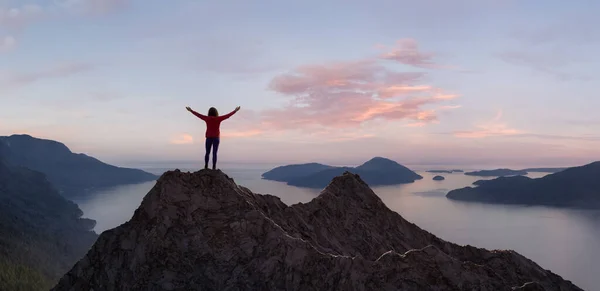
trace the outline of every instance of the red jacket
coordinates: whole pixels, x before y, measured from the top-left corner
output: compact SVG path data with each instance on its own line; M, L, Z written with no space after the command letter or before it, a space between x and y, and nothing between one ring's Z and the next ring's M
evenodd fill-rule
M235 110L225 115L221 116L213 117L215 116L206 116L199 113L193 110L191 110L192 113L199 118L205 121L207 126L207 128L205 136L207 138L216 138L220 137L220 125L223 120L227 119L236 113L236 111Z

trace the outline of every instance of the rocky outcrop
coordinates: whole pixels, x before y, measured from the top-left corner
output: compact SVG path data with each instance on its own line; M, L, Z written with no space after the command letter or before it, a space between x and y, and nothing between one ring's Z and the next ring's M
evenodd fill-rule
M470 246L459 246L442 240L414 225L386 207L382 201L358 176L348 173L335 178L313 201L288 206L275 196L256 194L236 183L220 171L205 170L193 173L176 171L166 172L146 196L129 221L102 234L87 255L64 276L53 290L511 290L531 283L545 290L582 290L513 251L490 251Z
M435 176L431 179L437 181L441 181L445 180L445 177L438 175Z

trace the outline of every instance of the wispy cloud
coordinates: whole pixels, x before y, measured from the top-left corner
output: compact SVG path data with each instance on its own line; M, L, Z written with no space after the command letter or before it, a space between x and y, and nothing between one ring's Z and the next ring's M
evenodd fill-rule
M550 75L560 80L586 80L590 77L581 76L575 73L566 72L568 65L569 67L570 62L566 57L564 53L543 51L539 52L519 51L509 51L497 54L500 59L511 64L528 68L535 71Z
M93 65L85 63L69 63L65 64L62 64L48 69L35 72L28 72L24 73L10 72L5 75L4 78L0 78L0 87L9 88L19 87L31 84L46 79L62 78L92 70L93 69Z
M56 3L59 4L58 5L67 9L75 11L81 13L92 15L102 15L106 14L122 9L126 8L131 2L131 0L63 0Z
M170 144L181 145L188 144L192 144L194 141L193 136L192 136L188 134L182 134L178 136L173 138L170 140Z
M19 30L25 27L35 21L39 19L43 14L43 9L40 5L29 4L18 7L2 7L0 3L0 29Z
M560 141L564 140L575 141L596 142L600 142L600 136L596 135L568 135L552 134L538 133L512 128L502 121L502 111L499 111L492 121L476 126L475 130L457 131L453 132L454 136L462 138L473 138L475 139L491 137L529 138L548 140Z
M11 51L12 50L16 47L17 43L16 39L14 37L10 36L6 36L2 38L0 38L0 53L5 52Z
M476 126L476 129L472 130L462 131L455 131L454 134L456 137L465 138L481 138L503 136L512 136L521 134L525 133L523 131L509 127L509 126L501 121L503 113L500 109L494 119L489 122Z

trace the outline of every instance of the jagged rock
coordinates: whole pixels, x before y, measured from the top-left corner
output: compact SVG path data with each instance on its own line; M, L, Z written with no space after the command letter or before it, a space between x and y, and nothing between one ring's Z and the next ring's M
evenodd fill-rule
M382 201L358 176L348 173L335 178L313 201L288 206L275 196L255 194L245 187L239 186L222 172L205 170L194 173L184 173L177 170L165 173L143 200L130 221L103 233L88 254L67 273L53 290L513 290L533 281L544 290L582 290L513 251L490 251L470 246L459 246L442 240L414 225L386 207Z

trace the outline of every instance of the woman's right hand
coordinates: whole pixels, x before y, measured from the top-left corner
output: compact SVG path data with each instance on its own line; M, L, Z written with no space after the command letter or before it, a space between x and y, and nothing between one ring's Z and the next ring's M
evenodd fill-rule
M192 109L188 106L186 106L186 110L190 112L192 112Z
M235 109L236 112L239 111L241 107L239 106L238 105Z

